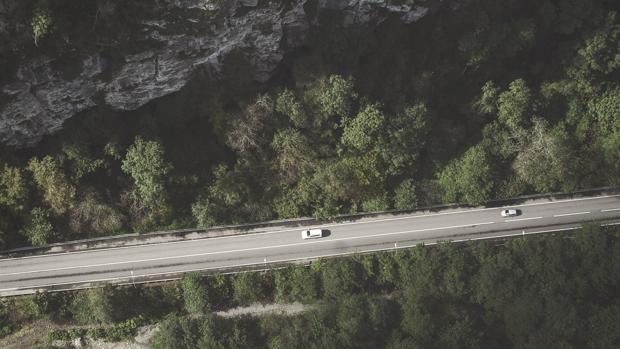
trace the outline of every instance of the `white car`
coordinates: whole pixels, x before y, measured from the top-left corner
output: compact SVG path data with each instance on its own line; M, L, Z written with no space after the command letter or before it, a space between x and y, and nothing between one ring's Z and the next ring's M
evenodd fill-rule
M309 230L303 230L301 233L302 239L306 239L319 238L323 236L323 230L321 229L311 229Z
M519 211L516 209L505 209L501 211L501 216L504 217L511 217L519 215Z

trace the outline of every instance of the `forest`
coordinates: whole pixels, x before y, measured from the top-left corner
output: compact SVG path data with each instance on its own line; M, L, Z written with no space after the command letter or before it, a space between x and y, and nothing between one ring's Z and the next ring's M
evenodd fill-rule
M149 341L152 349L213 348L486 348L492 347L519 348L611 348L620 346L620 228L589 225L575 232L558 235L531 236L503 241L480 241L464 243L443 242L435 246L426 246L313 262L308 266L300 265L262 272L246 272L229 275L216 274L210 275L188 274L181 281L162 284L99 288L75 292L39 293L33 296L2 299L0 303L0 334L4 335L43 321L57 325L33 347L47 348L55 340L65 340L85 336L113 341L131 339L139 326L158 322L160 329ZM303 303L306 310L296 315L273 314L227 318L216 315L216 311L256 303L289 303L295 301Z
M329 218L338 214L393 209L409 210L421 206L443 203L479 205L489 200L529 194L619 185L620 176L620 19L617 2L602 0L508 1L474 0L464 1L457 10L441 12L411 24L388 20L375 27L343 26L338 13L320 17L303 46L286 57L277 74L264 84L253 81L242 53L232 53L219 80L196 77L187 88L128 113L98 107L66 121L62 129L30 148L0 147L0 249L135 232L303 217ZM43 18L57 23L67 19L73 0L64 0L31 21L27 11L21 21L31 24L39 41L29 49L5 46L26 55L53 49L69 26L58 26L45 37ZM114 10L105 20L116 21L130 29L131 16L114 16ZM98 24L96 34L106 33ZM75 42L88 44L87 37Z
M409 210L435 204L483 205L492 199L620 185L620 3L612 0L462 0L449 11L440 11L409 25L391 18L375 26L344 26L341 12L328 13L312 26L304 44L286 56L271 79L261 84L252 78L251 65L241 51L229 54L219 80L198 74L184 89L127 112L98 106L68 119L61 128L34 146L23 148L0 145L0 250L112 235L303 217L330 218L340 214L388 210ZM46 323L34 347L49 348L54 341L86 336L114 341L132 338L141 325L159 324L160 330L150 341L151 348L511 348L620 348L620 229L588 225L574 232L497 241L450 243L325 260L273 270L225 275L188 274L181 281L153 285L119 286L0 299L0 341ZM87 53L100 43L119 42L118 55L131 51L137 21L147 19L152 7L138 1L98 0L23 1L9 17L4 11L9 1L0 0L0 82L4 83L20 60L59 52L74 44L71 54ZM306 306L302 314L223 318L214 312L255 303L296 303ZM97 13L97 22L81 12ZM0 109L6 96L0 92Z

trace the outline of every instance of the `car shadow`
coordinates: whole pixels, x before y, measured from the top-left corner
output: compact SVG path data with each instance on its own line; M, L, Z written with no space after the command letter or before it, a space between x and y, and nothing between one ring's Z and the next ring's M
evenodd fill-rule
M328 229L322 229L322 237L327 237L331 236L331 231Z

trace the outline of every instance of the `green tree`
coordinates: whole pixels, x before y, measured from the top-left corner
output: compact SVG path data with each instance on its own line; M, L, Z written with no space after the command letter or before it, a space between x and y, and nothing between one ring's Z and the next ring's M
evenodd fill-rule
M511 131L515 132L524 127L526 127L532 115L533 108L532 103L532 94L524 79L519 79L510 83L508 90L501 93L498 100L498 117L500 121L508 127Z
M523 138L524 133L525 135L525 130L519 130L515 133L508 129L497 120L495 120L485 125L483 132L483 139L480 145L490 153L488 154L495 156L499 159L513 159L515 154L519 149L519 143Z
M578 51L577 59L582 70L590 72L594 72L607 75L617 70L620 66L620 26L618 12L610 11L607 15L603 26L590 37Z
M389 209L390 207L389 201L386 192L382 195L374 196L363 201L361 205L364 212L374 212L385 211Z
M227 214L232 215L227 209L234 207L237 208L242 206L242 201L247 194L247 186L242 178L237 178L235 172L229 169L224 165L218 165L213 172L214 179L212 184L200 195L198 199L192 206L192 213L199 227L209 227L217 224L226 223L233 221L232 217L226 217Z
M225 348L230 349L244 349L250 347L250 342L249 344L247 336L244 331L244 330L235 324L233 327L232 332L226 339L226 344ZM221 348L224 348L223 344Z
M72 299L71 293L63 292L50 293L45 291L41 292L37 292L31 299L34 312L36 317L46 317L55 320L60 320L68 318L70 314L70 309L69 309Z
M287 182L291 183L299 178L298 177L311 170L313 163L314 151L309 140L297 130L290 128L278 131L275 135L271 145L276 153L276 158L275 162L278 169Z
M275 118L273 116L275 106L272 98L268 95L259 95L253 103L247 106L243 113L239 114L232 120L227 137L227 143L231 148L239 153L244 153L261 148L268 140L266 129L266 124Z
M533 186L538 192L547 192L558 187L560 183L564 184L566 189L572 189L567 186L571 183L572 169L570 165L572 157L568 147L565 142L569 135L559 127L553 130L548 130L548 124L543 120L539 119L535 119L534 124L527 137L523 147L519 152L513 164L516 174L527 183Z
M443 326L439 329L438 337L441 348L481 348L480 337L481 336L475 324L470 317L464 310L454 307L448 307L452 309L446 313L448 319L444 318Z
M21 230L21 234L26 236L33 246L40 246L48 244L55 234L54 229L50 220L50 215L48 211L38 207L36 207L31 210L29 220L25 227Z
M422 348L422 346L417 343L412 337L407 336L400 331L399 330L395 330L392 335L392 336L387 344L386 349L413 349Z
M386 120L384 115L377 104L368 104L361 109L356 116L350 121L345 122L342 137L342 142L343 144L361 152L371 149L378 141L378 137L382 135Z
M432 337L436 330L435 324L433 320L433 299L418 296L416 291L418 291L411 287L404 290L402 310L403 312L403 320L401 326L405 332L416 340L416 342L420 343L420 347L425 347L425 344L430 344L432 341Z
M150 340L149 345L151 349L188 349L197 347L197 329L191 319L185 317L181 317L175 314L168 314L159 325L159 329Z
M426 143L429 129L427 123L430 113L427 107L424 103L417 103L407 107L402 113L391 118L387 123L387 137L383 135L375 136L377 138L385 137L383 140L379 139L378 148L382 155L384 161L388 164L387 173L391 175L400 175L404 173L410 173L415 170L414 165Z
M321 304L321 305L305 313L303 318L306 320L305 327L313 330L309 331L306 330L302 332L303 338L301 339L301 343L310 348L317 349L334 349L341 348L342 344L338 337L338 331L337 324L334 320L337 315L336 311L337 309L334 304Z
M474 106L479 113L484 114L489 114L494 115L497 113L499 96L500 90L493 81L487 81L481 89L481 94L478 100L474 104Z
M205 196L200 196L197 201L192 204L191 208L192 214L199 228L208 228L215 225L219 222L219 218L217 217L217 213L221 211L213 201L209 197Z
M265 316L261 316L259 323L260 330L262 337L267 339L266 347L270 349L279 349L303 347L304 340L307 335L307 331L305 331L305 324L303 316L283 316L279 314L266 314Z
M399 317L399 313L398 304L382 297L370 297L368 300L368 326L374 333L372 336L375 342L380 338L385 338L392 330L398 326L400 318Z
M325 299L342 299L347 296L359 291L362 286L361 272L358 264L348 259L337 259L321 263L321 275L323 287L323 294Z
M332 201L338 204L343 203L351 203L355 205L359 205L368 200L378 199L375 203L387 208L387 204L384 198L385 192L386 176L382 169L382 163L379 155L373 151L362 155L345 157L335 162L330 163L326 166L318 168L312 180L315 190L317 189L324 197L319 198L320 203ZM370 200L369 204L374 203Z
M0 206L3 205L15 211L20 211L24 209L25 202L28 197L28 192L26 184L26 180L23 175L23 172L18 168L5 165L0 168Z
M594 306L592 310L592 315L586 319L587 325L583 326L587 331L584 337L586 340L586 346L589 348L608 348L616 346L620 341L620 302L616 301L614 304L602 307Z
M600 134L604 136L611 133L620 132L620 118L617 117L620 115L620 87L608 90L597 98L591 101L588 105L588 111L593 115L599 129Z
M248 305L252 303L265 301L267 295L262 276L257 272L245 272L236 274L233 280L233 298L236 303L242 305Z
M473 146L459 159L453 161L440 172L438 180L440 185L444 192L444 202L448 203L455 202L461 202L473 205L481 204L492 198L493 184L492 171L489 159L484 150L481 146Z
M71 308L76 320L83 324L110 324L119 319L120 310L117 305L115 297L115 290L112 286L108 286L101 288L94 288L78 292L72 303Z
M303 106L296 98L293 92L287 89L286 89L277 95L275 106L275 110L280 113L287 116L290 120L293 125L298 128L304 128L310 125Z
M200 274L196 273L190 273L184 275L181 281L181 284L183 292L183 298L186 310L190 313L202 313L210 309L209 297L209 293L204 281Z
M339 329L339 337L344 347L352 348L357 347L373 336L372 330L368 316L368 298L364 295L352 295L341 300L338 307L337 322Z
M609 89L597 98L588 103L588 112L592 115L595 122L595 127L593 127L596 131L597 152L602 152L603 158L606 163L611 183L620 183L620 116L620 88Z
M210 302L212 304L216 304L222 306L229 304L232 297L232 289L229 276L217 273L208 277L207 282L208 292L209 290Z
M213 314L208 314L202 319L201 319L197 333L200 334L196 348L221 349L227 348L222 344L220 329L216 328L215 317ZM231 341L227 344L237 344ZM189 345L188 348L192 348Z
M97 195L92 192L86 192L70 212L69 225L73 231L82 234L89 236L100 236L113 234L121 231L125 218L117 209L100 201Z
M300 301L306 303L310 303L318 297L319 287L317 278L314 272L309 268L302 266L292 266L292 267L276 271L275 276L275 297L277 302L296 301Z
M76 181L86 175L94 172L98 169L104 166L104 160L93 158L86 148L80 144L63 144L62 151L67 160L69 160L71 166L70 168L73 180Z
M60 167L59 163L50 156L46 156L40 160L36 158L32 158L28 165L28 169L32 174L35 182L43 195L43 200L48 204L56 214L60 215L64 213L75 205L76 189L68 180L65 174Z
M265 205L261 189L270 179L273 174L269 172L263 174L261 166L255 159L240 157L231 170L224 165L217 165L213 172L213 181L199 196L193 207L194 218L198 221L201 226L207 226L224 223L242 223L253 221L261 221L272 219L274 213L271 205Z
M168 196L166 190L167 175L172 171L172 165L164 160L164 149L160 142L144 140L141 136L137 136L132 144L127 151L121 167L124 172L130 175L133 179L137 189L137 193L142 203L152 212L162 214L166 212Z
M416 208L418 204L417 201L416 188L412 179L407 179L402 181L396 189L394 195L394 208L401 210L411 210Z
M32 29L35 46L38 46L39 41L43 38L48 35L51 30L52 26L52 18L49 11L43 8L37 8L34 12L31 21L31 29Z
M353 109L353 104L357 98L357 94L354 90L353 78L345 78L339 75L331 75L326 81L322 81L319 86L319 91L317 101L320 108L320 113L326 117L334 115L342 118L346 118L350 116Z
M123 155L124 150L120 144L116 141L112 140L105 144L103 148L103 153L107 156L117 161L120 161L123 157L124 153Z
M399 270L399 266L395 258L395 254L392 252L383 252L378 254L378 284L387 289L390 289L400 284Z

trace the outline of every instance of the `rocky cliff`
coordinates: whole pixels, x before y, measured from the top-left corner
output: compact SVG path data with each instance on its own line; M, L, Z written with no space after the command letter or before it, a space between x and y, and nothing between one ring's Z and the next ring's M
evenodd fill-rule
M406 23L415 22L442 5L442 1L399 1L397 6L386 0L307 0L287 3L250 0L169 0L169 5L191 15L171 19L165 16L140 21L142 40L153 43L142 52L125 55L120 62L111 63L109 58L98 52L81 56L75 73L70 76L56 68L58 58L45 56L23 63L18 69L10 83L1 86L0 125L0 142L17 147L34 145L44 136L62 128L63 122L76 114L98 105L105 105L118 110L134 110L154 99L181 90L199 69L217 79L225 56L234 51L241 52L252 65L255 79L261 82L267 81L286 53L303 44L310 27L318 24L321 14L330 11L339 11L344 25L374 25L392 16ZM205 13L214 20L205 23ZM189 33L177 28L193 28Z

